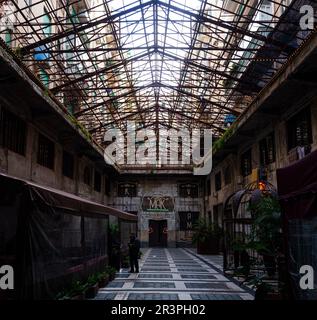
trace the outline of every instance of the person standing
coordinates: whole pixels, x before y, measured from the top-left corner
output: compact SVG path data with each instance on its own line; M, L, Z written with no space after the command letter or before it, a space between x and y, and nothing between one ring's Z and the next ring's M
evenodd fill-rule
M133 233L130 236L130 241L128 244L129 249L130 267L130 272L132 273L136 272L137 274L139 271L139 266L138 261L140 250L140 242Z

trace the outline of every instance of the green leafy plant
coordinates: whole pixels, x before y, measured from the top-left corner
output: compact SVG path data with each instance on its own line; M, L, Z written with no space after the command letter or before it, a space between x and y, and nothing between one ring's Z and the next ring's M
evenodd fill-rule
M116 223L110 223L109 226L109 230L111 234L111 235L115 235L119 233L119 225Z
M73 281L70 287L70 288L65 289L60 292L56 295L56 299L60 300L61 299L69 299L77 295L83 294L87 289L87 283L85 283L81 281Z
M232 124L229 128L225 130L225 131L220 138L213 143L213 148L212 146L213 152L214 155L215 153L223 148L227 140L234 134L236 125L234 124Z
M271 255L277 255L281 250L282 242L281 219L281 212L279 204L277 199L271 196L262 196L261 200L257 203L249 208L254 216L254 222L252 226L251 234L249 244L260 253L263 253Z
M105 270L105 273L106 271L108 275L109 274L110 279L114 279L117 271L114 267L108 266L107 266Z
M217 224L209 223L204 219L199 219L197 223L195 225L194 223L193 232L194 230L192 239L193 243L204 242L205 242L212 238L218 238L222 236L222 230Z
M87 281L87 285L90 286L94 286L98 281L99 277L99 273L95 273L97 274L93 274L88 277Z
M128 268L130 266L129 257L128 255L124 255L122 259L122 267L124 268Z
M83 133L87 140L92 141L92 137L88 130L73 116L70 114L67 115L68 118L74 126L78 129Z

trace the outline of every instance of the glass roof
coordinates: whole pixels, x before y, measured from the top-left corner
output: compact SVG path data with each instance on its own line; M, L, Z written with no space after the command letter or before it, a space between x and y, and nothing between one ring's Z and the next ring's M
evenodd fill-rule
M135 120L138 128L151 128L157 130L161 128L212 128L215 136L219 137L245 109L310 32L299 30L300 6L307 3L316 5L314 1L297 0L107 0L9 0L3 2L0 34L25 63L28 68L37 75L48 88L82 124L98 142L102 143L104 131L112 127L125 128L127 120Z

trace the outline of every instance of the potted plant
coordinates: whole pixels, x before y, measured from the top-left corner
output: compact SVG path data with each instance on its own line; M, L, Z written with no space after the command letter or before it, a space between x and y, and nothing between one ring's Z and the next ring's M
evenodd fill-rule
M91 275L88 277L87 284L87 288L85 292L85 298L88 299L93 299L97 294L99 289L98 282L98 275L94 274L96 275Z
M98 284L99 288L103 288L104 287L108 284L109 280L109 275L108 273L104 271L104 272L99 273L98 276Z
M270 277L275 276L277 263L277 257L280 256L282 249L281 215L279 204L276 198L269 196L262 196L260 200L256 204L251 207L251 211L254 217L254 222L252 226L251 237L251 241L261 256L262 254L263 262L267 273Z
M79 281L73 281L69 289L65 289L60 292L56 295L56 299L61 300L84 300L87 287L83 282Z
M107 266L106 271L108 275L109 273L109 280L111 281L115 279L116 271L117 270L113 267L109 266Z
M110 265L117 269L115 270L120 270L121 259L120 258L120 238L119 225L115 223L113 223L109 225L109 239L108 243L109 247L109 254L110 262L109 260Z
M193 241L197 246L197 254L219 254L220 250L220 240L222 236L222 229L218 225L214 224L210 224L204 219L199 219L197 223L194 226Z
M248 276L250 271L251 263L250 255L249 255L248 251L249 247L249 243L244 241L238 237L232 241L232 247L233 251L234 261L235 274L238 275Z
M124 255L122 258L121 267L124 268L128 268L130 267L129 256L130 255Z

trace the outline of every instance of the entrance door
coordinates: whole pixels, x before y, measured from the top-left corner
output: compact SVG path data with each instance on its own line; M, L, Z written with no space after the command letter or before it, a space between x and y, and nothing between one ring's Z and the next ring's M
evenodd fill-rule
M152 247L167 247L167 220L149 220L149 246Z

